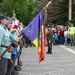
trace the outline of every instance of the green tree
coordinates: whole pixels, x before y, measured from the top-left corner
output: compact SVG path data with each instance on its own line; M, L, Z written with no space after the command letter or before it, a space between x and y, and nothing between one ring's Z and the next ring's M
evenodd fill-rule
M52 23L59 24L63 24L63 25L68 23L68 5L69 7L68 3L69 5L69 0L52 0L52 2L50 6L48 8L48 18L47 16L48 20L47 19L48 23L47 21L48 24ZM37 7L42 8L50 1L48 0L39 0L37 6ZM37 10L36 13L38 12ZM75 6L74 5L74 7L75 7ZM36 7L36 9L37 9L37 8ZM38 10L39 10L39 9L38 8ZM73 12L74 12L74 11L73 10Z
M1 7L1 12L4 13L6 12L8 16L12 17L13 16L13 9L15 12L17 19L19 19L20 21L23 22L26 26L33 18L34 17L34 7L36 6L34 5L36 1L36 0L33 0L31 1L31 0L4 0L4 2L1 3L0 4L2 7ZM3 6L2 5L3 5Z
M63 25L68 23L68 16L69 4L69 0L64 1L66 0L64 0L58 4L58 7L60 7L59 11L58 18L57 18L59 23L57 24L63 24Z

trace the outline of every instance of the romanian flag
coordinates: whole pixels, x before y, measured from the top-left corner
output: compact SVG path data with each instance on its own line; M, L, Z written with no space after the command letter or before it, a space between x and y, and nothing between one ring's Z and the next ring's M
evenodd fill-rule
M45 31L45 11L43 8L39 13L29 24L23 31L23 33L30 39L28 40L32 40L30 41L34 43L33 44L38 48L39 60L40 63L43 59L44 61L45 55L45 45L46 41L45 40L46 37L45 34L46 36Z

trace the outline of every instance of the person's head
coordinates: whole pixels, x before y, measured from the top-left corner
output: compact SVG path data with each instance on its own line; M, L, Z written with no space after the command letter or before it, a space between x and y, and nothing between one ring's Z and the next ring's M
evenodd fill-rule
M67 31L67 28L64 28L64 31Z
M54 24L52 24L52 27L54 27Z
M73 23L70 23L69 26L72 27L73 27Z
M10 30L12 26L12 22L9 17L8 21L7 28Z
M51 27L50 28L49 26L48 31L51 31Z
M0 24L4 25L5 27L7 25L8 21L8 20L7 16L3 15L0 15Z

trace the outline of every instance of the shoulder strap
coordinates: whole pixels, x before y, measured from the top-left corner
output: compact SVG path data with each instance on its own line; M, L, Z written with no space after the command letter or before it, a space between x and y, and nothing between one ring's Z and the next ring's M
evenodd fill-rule
M7 41L8 40L6 40L3 45L5 45ZM3 47L1 45L0 51ZM6 27L2 27L5 29L6 31Z
M8 40L6 40L3 45L5 46L5 45L7 41ZM3 47L1 46L0 50L2 50Z

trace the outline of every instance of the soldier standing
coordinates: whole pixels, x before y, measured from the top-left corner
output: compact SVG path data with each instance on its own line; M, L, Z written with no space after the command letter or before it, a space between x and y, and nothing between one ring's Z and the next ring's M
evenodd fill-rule
M16 59L17 55L17 49L14 48L17 47L18 46L16 41L15 43L14 41L13 46L14 46L13 53L12 51L11 56L11 60L12 61L8 60L8 64L7 71L6 75L14 75L20 73L18 71L14 71L14 66ZM11 22L10 18L8 18L8 22L7 27L10 32L12 25L12 20ZM16 56L14 55L13 54L14 51L16 55ZM13 42L11 39L11 44ZM15 37L13 34L12 35Z
M47 38L47 42L48 48L47 54L52 54L52 46L53 38L53 34L51 28L48 28Z
M3 46L5 46L9 47L11 43L10 41L12 40L10 39L15 40L15 38L13 36L8 30L6 26L8 22L7 18L8 19L6 16L2 15L0 15L0 59L1 57L0 62L0 75L6 75L8 63L8 59L11 59L11 52L9 52L7 51L2 57L2 55L7 48L5 47Z

